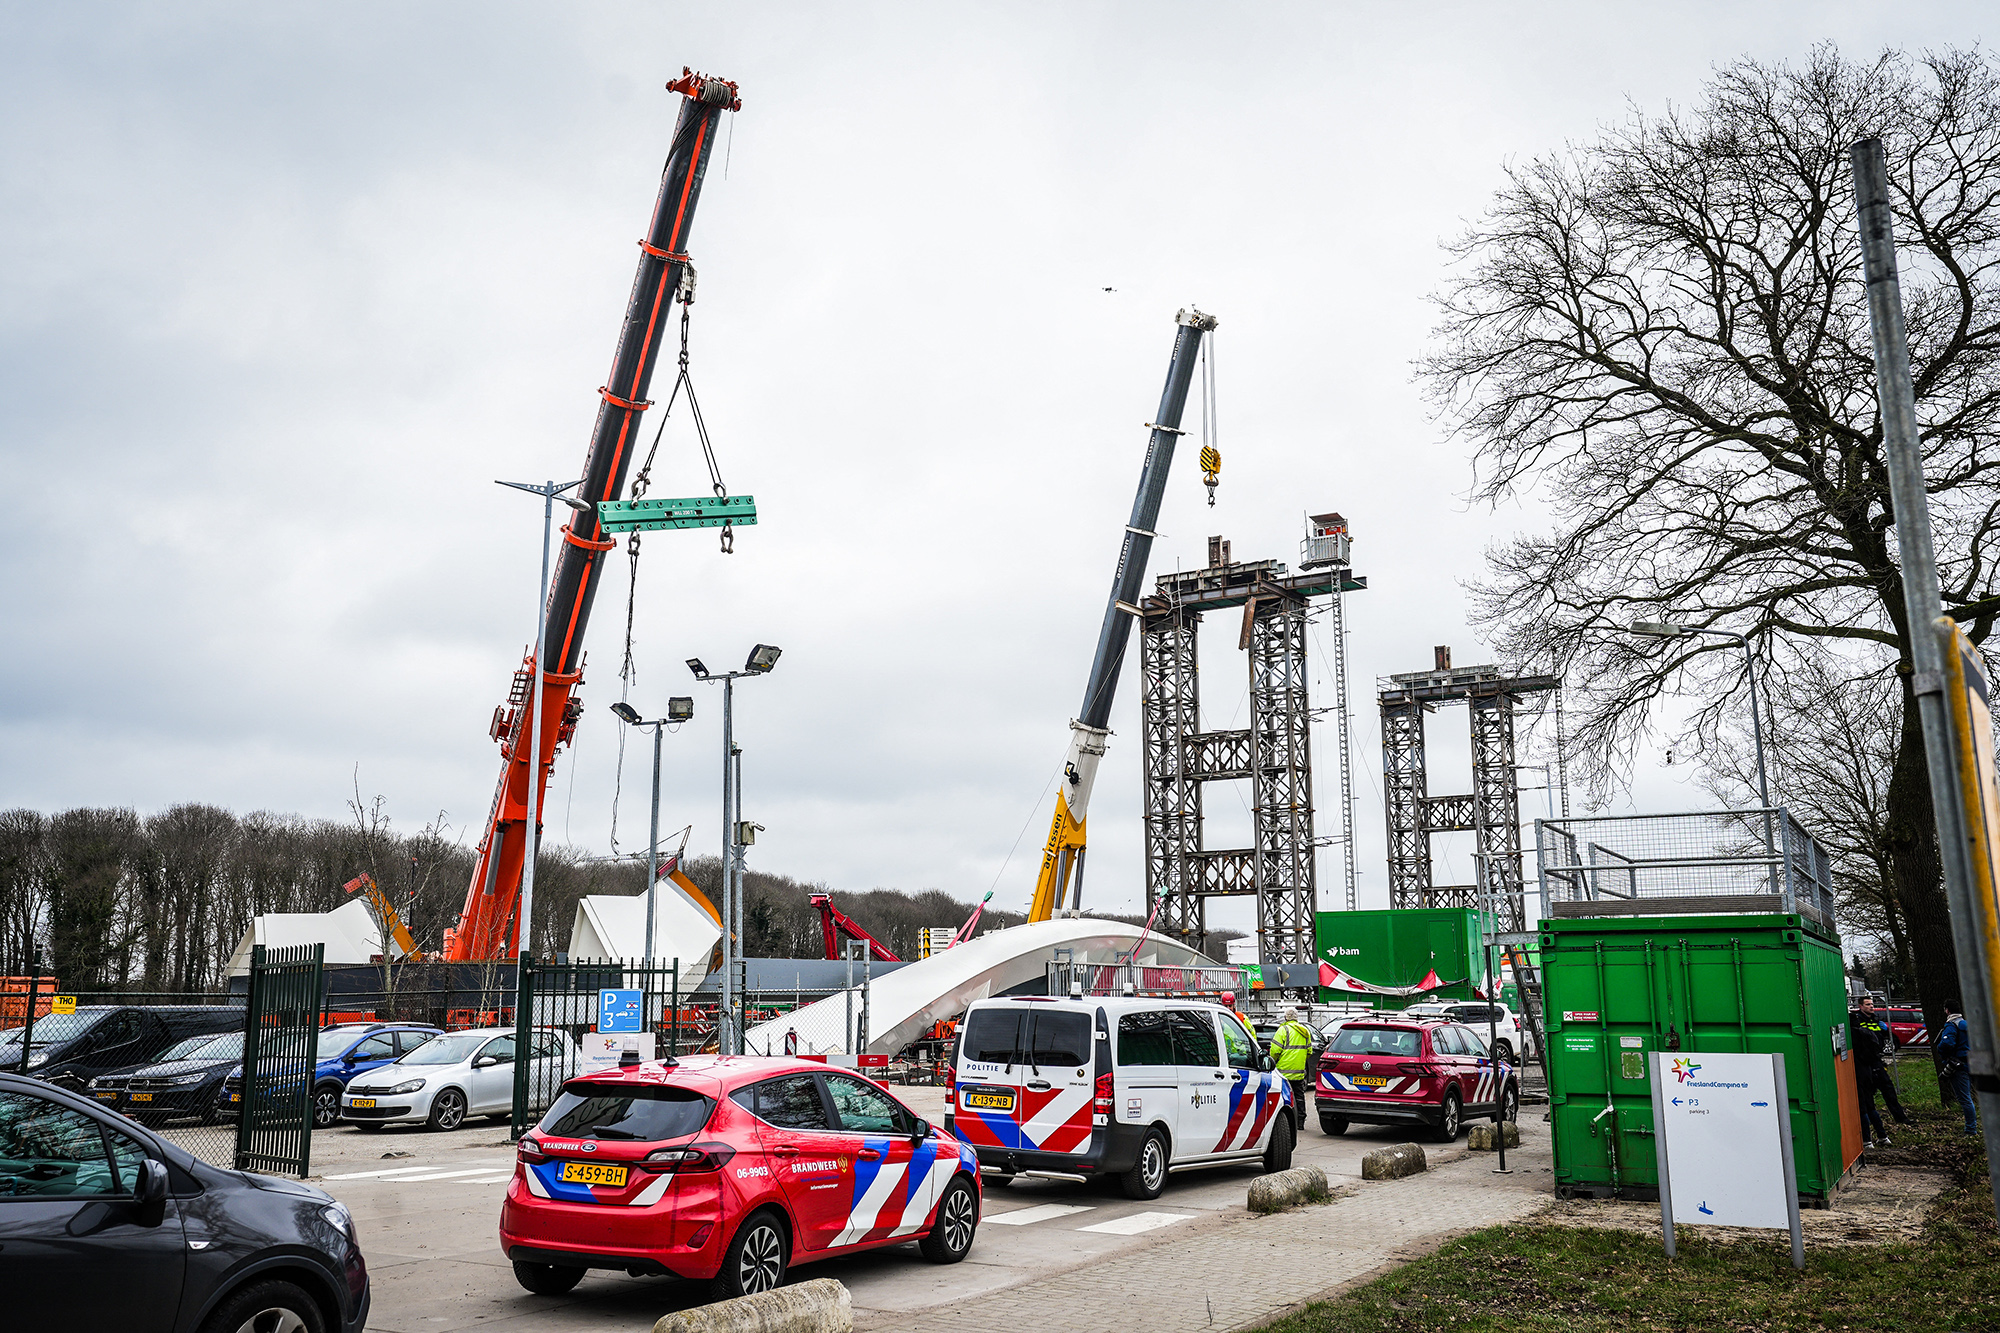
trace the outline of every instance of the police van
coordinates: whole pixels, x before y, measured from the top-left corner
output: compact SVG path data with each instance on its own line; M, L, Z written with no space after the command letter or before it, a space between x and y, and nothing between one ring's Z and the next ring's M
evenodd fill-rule
M1259 1163L1266 1172L1289 1168L1294 1142L1291 1090L1239 1016L1230 1009L1193 999L1067 996L994 998L972 1004L959 1031L946 1090L946 1130L974 1149L992 1184L1004 1184L1023 1171L1118 1179L1129 1198L1158 1197L1170 1171L1215 1165Z

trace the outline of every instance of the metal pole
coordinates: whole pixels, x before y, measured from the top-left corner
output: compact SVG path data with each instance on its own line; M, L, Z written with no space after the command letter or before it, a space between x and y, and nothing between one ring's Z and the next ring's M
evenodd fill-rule
M523 730L530 766L530 795L524 835L524 855L519 903L517 909L517 958L532 951L532 917L535 865L538 854L543 783L543 765L540 753L541 708L546 647L547 607L553 503L559 485L550 479L542 492L545 504L544 531L536 620L536 633L530 687L525 701L526 713Z
M722 956L723 966L718 1027L718 1052L732 1055L731 1026L734 1000L735 944L731 928L731 893L734 833L732 776L733 726L733 672L724 676L722 842Z
M38 997L41 962L38 954L33 954L30 963L30 985L22 1035L22 1047L18 1073L26 1077L32 1050L32 1036L34 1028L35 1010Z
M1943 644L1936 629L1942 613L1897 271L1883 147L1877 138L1855 142L1850 151L1857 193L1857 217L1863 248L1883 438L1901 566L1906 629L1913 657L1912 689L1919 707L1969 1047L1969 1066L1977 1088L1989 1167L2000 1167L2000 1096L1993 1093L1996 1043L1968 842L1945 709ZM2000 1209L2000 1171L1992 1172L1996 1209Z
M734 747L732 753L732 790L734 810L731 832L735 850L733 909L731 929L738 942L738 957L742 958L743 942L744 861L746 852L740 836L742 816L742 747ZM746 1011L748 1007L747 967L746 963L745 985L738 997L739 1006ZM739 1034L747 1030L747 1023L739 1022L738 1027Z
M1747 635L1733 635L1745 651L1758 779L1760 805L1764 811L1763 817L1767 857L1771 862L1772 886L1774 893L1779 891L1776 841L1774 836L1767 776L1766 760L1756 676L1755 655ZM1786 896L1785 910L1789 912L1796 906Z
M645 933L643 957L648 969L653 965L655 956L655 905L658 871L658 856L662 738L664 723L656 722L652 724L653 736L652 804L647 867L648 873L646 896Z

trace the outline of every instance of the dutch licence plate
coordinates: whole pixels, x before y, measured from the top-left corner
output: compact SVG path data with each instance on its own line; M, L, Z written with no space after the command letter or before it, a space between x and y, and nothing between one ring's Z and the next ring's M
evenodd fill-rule
M149 1092L134 1092L130 1094L130 1100L134 1102L150 1102L153 1098L153 1094Z
M349 1105L355 1109L373 1109L376 1105L376 1100L372 1098L352 1098Z
M562 1182L617 1187L622 1187L626 1184L628 1168L624 1166L570 1161L563 1163L559 1178Z
M115 1101L119 1094L114 1091L99 1091L95 1095L99 1100Z
M1358 1076L1351 1080L1359 1087L1382 1087L1386 1085L1387 1081L1386 1077Z
M1010 1111L1014 1108L1015 1101L1014 1094L1010 1092L966 1091L960 1094L961 1104L967 1109Z
M230 1093L226 1099L233 1104L241 1102L241 1093Z

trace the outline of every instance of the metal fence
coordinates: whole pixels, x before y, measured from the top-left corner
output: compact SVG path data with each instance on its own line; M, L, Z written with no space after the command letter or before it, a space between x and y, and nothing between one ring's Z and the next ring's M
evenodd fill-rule
M633 960L606 959L543 963L526 958L521 962L515 1008L515 1089L512 1129L515 1138L533 1126L557 1097L563 1081L580 1071L617 1061L609 1047L627 1036L651 1036L654 1057L682 1054L712 1041L712 1028L690 1030L702 1017L683 1005L677 963L647 965ZM605 992L621 992L607 1011Z
M278 950L252 946L242 1070L234 1096L240 1097L235 1160L238 1170L282 1171L305 1176L309 1171L312 1118L311 1106L323 990L323 943Z
M1536 821L1536 851L1543 901L1550 916L1772 912L1802 914L1830 932L1834 929L1834 902L1827 854L1783 807L1652 815L1600 816Z

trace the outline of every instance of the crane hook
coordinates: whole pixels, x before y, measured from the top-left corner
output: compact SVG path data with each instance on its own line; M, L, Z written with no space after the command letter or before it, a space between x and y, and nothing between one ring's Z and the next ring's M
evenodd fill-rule
M1204 476L1204 483L1208 492L1208 507L1215 507L1215 493L1219 480L1221 461L1219 451L1212 446L1204 445L1200 451L1199 464Z

